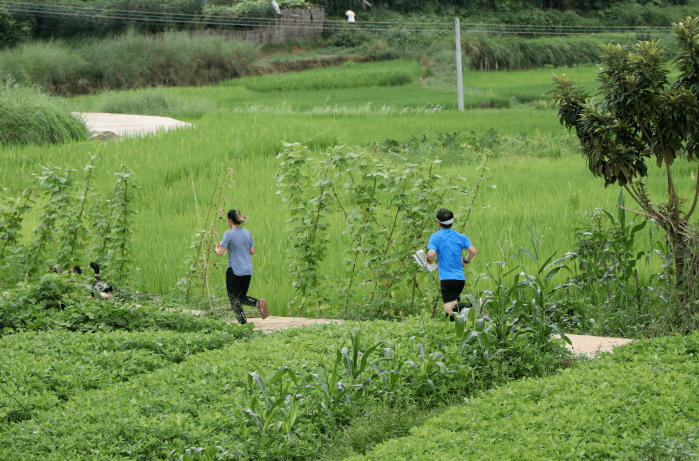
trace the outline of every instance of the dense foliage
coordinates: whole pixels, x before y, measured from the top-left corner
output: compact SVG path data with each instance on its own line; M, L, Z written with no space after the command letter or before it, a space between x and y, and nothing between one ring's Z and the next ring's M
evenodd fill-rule
M34 280L53 267L54 272L64 272L76 266L86 268L94 261L105 269L113 284L123 284L130 280L130 272L133 262L131 244L133 233L132 224L135 213L134 202L137 192L132 172L116 172L112 191L107 197L101 196L94 191L92 182L95 157L83 167L82 176L75 170L43 167L41 174L28 174L26 187L18 197L7 196L5 188L0 206L0 232L3 237L3 242L0 248L0 271L5 286ZM25 226L27 216L37 203L41 204L36 226L31 230ZM71 297L71 290L64 289L69 285L58 285L58 291Z
M224 333L211 333L198 339L173 333L168 335L94 334L75 338L56 333L9 336L0 341L1 347L18 351L3 355L6 367L24 369L3 386L34 397L33 412L24 396L19 403L7 397L13 416L4 420L0 449L3 459L14 460L29 457L45 459L112 459L120 457L155 460L183 454L188 447L202 447L228 459L277 459L296 456L313 457L338 436L354 417L379 406L399 409L416 405L423 408L438 407L510 380L554 372L566 352L558 343L527 335L506 343L489 342L473 309L453 323L414 318L402 323L388 322L320 326L234 340L221 349ZM191 341L191 354L178 363L181 348ZM28 343L27 350L20 353L15 346ZM62 378L56 373L65 368Z
M148 36L131 30L120 37L95 41L83 41L74 46L62 41L34 42L24 44L0 54L0 74L3 79L10 78L21 84L40 87L47 92L60 95L84 94L107 89L123 89L158 86L201 85L255 73L252 64L257 57L257 47L249 42L225 39L221 37L203 35L195 38L183 32L164 33L159 36Z
M73 275L49 273L36 282L27 284L0 297L0 330L2 334L26 331L36 331L60 329L79 332L107 332L119 330L132 331L157 330L166 330L186 332L195 331L209 331L222 328L223 322L208 317L183 314L177 310L157 309L115 296L105 301L89 288L89 283L78 282Z
M634 342L599 360L594 360L554 377L539 379L526 379L486 393L461 405L455 406L411 432L411 436L390 441L362 456L352 457L351 461L397 459L468 460L472 459L493 460L511 459L526 460L596 459L683 460L695 459L699 450L697 439L699 407L693 383L699 368L699 334L695 332L688 336L677 336Z
M28 40L31 36L31 29L28 23L26 22L19 21L4 8L0 8L0 49L11 47Z
M575 130L590 171L596 176L604 179L604 185L619 184L649 218L658 223L667 234L673 251L676 288L676 295L686 311L678 316L688 316L689 325L696 325L697 311L697 282L699 275L698 235L691 219L699 198L699 183L688 197L683 197L676 189L676 164L682 159L692 162L699 160L699 84L696 73L699 69L697 38L699 34L699 19L687 18L674 27L681 48L675 60L678 75L674 83L669 81L665 62L666 52L657 42L640 42L630 49L624 46L609 45L604 48L603 59L604 68L600 72L602 99L598 102L582 88L573 84L570 76L560 75L554 77L554 94L560 107L559 119L567 128ZM667 186L664 203L654 200L646 187L650 160L663 171Z

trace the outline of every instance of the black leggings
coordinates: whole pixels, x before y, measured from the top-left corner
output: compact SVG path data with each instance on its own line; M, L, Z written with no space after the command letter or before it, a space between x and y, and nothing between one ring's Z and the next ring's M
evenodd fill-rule
M250 275L238 276L233 273L232 268L228 267L226 273L226 283L229 300L232 308L240 324L246 324L247 320L241 305L257 306L259 299L247 295L252 276Z

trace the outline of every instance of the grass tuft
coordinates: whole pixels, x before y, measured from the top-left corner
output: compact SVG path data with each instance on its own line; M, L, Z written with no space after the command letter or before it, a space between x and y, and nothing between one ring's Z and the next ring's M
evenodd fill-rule
M15 83L10 82L0 87L0 145L31 144L41 145L48 144L58 144L87 138L89 134L88 130L84 123L63 108L50 97L44 95L37 90L24 87Z
M137 114L159 116L178 117L192 119L200 119L205 113L214 111L216 107L213 103L192 99L187 99L169 92L163 88L159 87L126 92L111 92L104 94L96 104L95 110L99 112L129 114Z

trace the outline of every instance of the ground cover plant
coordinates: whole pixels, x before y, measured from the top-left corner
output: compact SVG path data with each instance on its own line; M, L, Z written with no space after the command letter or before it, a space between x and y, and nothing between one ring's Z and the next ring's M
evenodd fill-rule
M235 341L219 350L214 335L199 342L216 350L194 352L181 362L158 367L160 359L142 348L162 355L163 349L157 336L116 335L113 347L104 345L109 335L92 335L65 346L100 352L94 360L60 360L48 369L37 372L28 384L48 401L52 393L65 391L71 398L48 402L31 412L32 419L4 420L0 448L4 459L20 459L27 456L45 459L112 459L125 456L136 459L175 459L189 449L200 447L230 459L278 459L282 457L309 456L334 437L356 415L378 404L390 407L438 407L484 388L532 374L552 373L566 354L560 343L541 343L529 334L508 343L487 342L475 309L468 311L454 323L416 317L405 322L374 322L359 326L351 322L257 336ZM86 378L94 375L95 368L103 368L104 378L94 388L71 394L71 378L80 373ZM61 333L30 335L26 340L38 339L37 344L24 354L25 360L61 341ZM124 348L123 363L109 357ZM55 370L67 369L63 380L56 380ZM137 373L134 369L154 368L151 372ZM177 335L171 336L179 344L187 344ZM114 376L121 372L129 375L128 380ZM19 337L7 343L8 347L24 339Z
M65 329L5 335L0 340L0 347L3 351L2 402L0 418L6 425L30 419L34 413L59 406L86 391L110 387L133 379L138 376L185 360L187 356L207 350L219 349L244 336L247 330L243 327L219 325L214 329L183 333L170 330L102 332L84 335L74 333Z
M697 351L699 335L694 334L638 341L617 349L600 360L593 360L553 377L525 380L485 393L461 405L455 406L411 432L410 436L386 442L362 456L350 457L351 461L389 459L405 460L412 459L482 459L487 460L512 459L541 460L566 459L694 459L697 455L697 400L693 394L693 377L697 371Z

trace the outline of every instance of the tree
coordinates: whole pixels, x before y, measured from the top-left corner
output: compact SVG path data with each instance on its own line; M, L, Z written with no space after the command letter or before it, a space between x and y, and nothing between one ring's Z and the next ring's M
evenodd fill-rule
M688 18L672 26L681 47L673 63L679 75L673 83L669 82L665 49L654 41L642 41L631 47L616 45L603 45L602 58L603 70L599 73L601 101L597 101L582 88L574 85L571 76L557 75L553 77L554 87L551 91L560 108L558 114L561 123L569 129L574 128L590 170L596 176L605 178L605 187L618 183L640 207L647 218L655 220L666 232L673 252L676 295L684 312L693 317L697 312L699 261L697 227L689 221L696 208L699 191L699 170L696 174L693 197L690 201L678 195L673 168L680 159L691 162L699 161L699 18ZM652 201L644 183L649 171L648 163L655 159L655 164L666 178L665 202Z
M27 21L19 21L14 17L4 8L0 8L0 49L7 47L11 47L28 40L31 36L31 27Z

